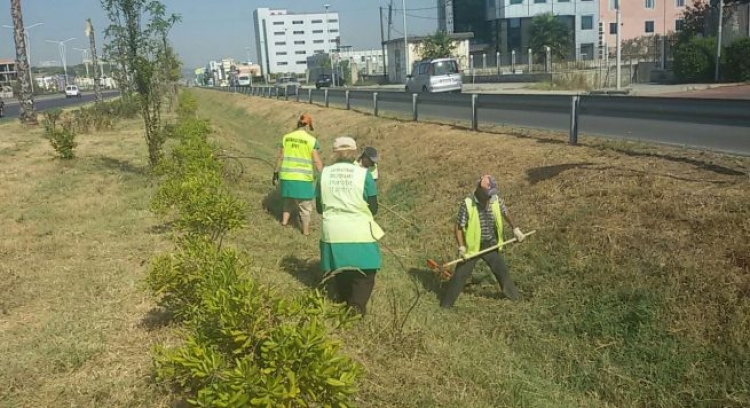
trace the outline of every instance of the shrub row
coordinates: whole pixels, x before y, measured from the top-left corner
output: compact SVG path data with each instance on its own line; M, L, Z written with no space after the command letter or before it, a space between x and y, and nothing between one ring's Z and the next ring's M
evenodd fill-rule
M113 129L118 119L132 119L138 114L138 106L131 101L119 99L114 101L101 103L67 112L58 109L45 112L43 123L45 135L60 158L71 160L74 156L74 150L77 145L74 138L79 134L89 134L92 130L99 132Z
M320 406L341 407L350 406L361 369L340 351L341 344L332 336L353 321L344 308L330 303L317 290L292 298L286 298L259 284L245 274L249 261L235 250L222 244L224 236L244 225L245 204L232 194L222 177L222 163L213 156L215 149L208 140L210 129L209 123L196 117L194 100L189 92L180 93L177 122L173 129L178 144L158 169L163 180L151 203L151 210L169 218L175 228L175 251L153 258L146 284L157 300L180 324L181 344L173 347L157 346L153 350L156 381L173 388L192 405L199 407L296 406L303 407Z
M676 78L682 82L695 82L710 81L714 79L716 60L716 39L712 37L706 38L694 37L679 44L675 50L674 59L674 69ZM723 50L720 64L721 72L724 79L730 81L750 81L750 37L735 41Z

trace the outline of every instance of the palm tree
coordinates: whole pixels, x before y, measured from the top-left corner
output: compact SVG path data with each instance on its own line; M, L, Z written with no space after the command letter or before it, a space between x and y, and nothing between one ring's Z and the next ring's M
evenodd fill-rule
M530 42L530 46L537 59L543 59L546 53L546 47L550 47L552 57L556 57L564 60L570 53L572 30L563 22L551 13L545 13L535 16L532 20L530 34L531 38Z
M31 76L29 63L26 50L25 35L20 0L11 0L11 11L14 27L16 54L16 69L18 73L20 111L20 119L22 123L27 124L34 125L38 123L36 114L34 110L33 95L31 85Z

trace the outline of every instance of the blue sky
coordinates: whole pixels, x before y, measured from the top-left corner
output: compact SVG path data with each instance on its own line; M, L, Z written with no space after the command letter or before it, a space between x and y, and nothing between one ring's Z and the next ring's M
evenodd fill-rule
M326 1L306 0L162 0L170 12L180 14L184 20L174 29L171 38L187 69L204 65L206 61L229 56L246 60L249 50L251 60L257 62L252 17L253 10L260 7L283 8L298 12L323 10L323 3L331 4L331 11L338 11L340 15L342 43L359 49L379 47L380 35L378 7L387 5L388 0L330 0ZM32 61L35 66L41 61L60 61L58 46L45 40L65 40L74 36L76 40L67 43L67 64L81 63L81 52L72 48L87 48L84 30L85 18L91 18L97 32L99 42L103 41L103 31L108 22L98 0L22 0L25 26L40 22L45 23L30 30ZM409 34L426 34L435 30L437 22L436 0L407 0L408 17L407 26ZM12 31L3 27L0 32L0 59L13 59L15 55ZM400 37L403 29L402 15L394 12L394 38ZM6 1L0 12L0 24L12 24L9 7ZM396 8L401 9L401 0L395 0Z

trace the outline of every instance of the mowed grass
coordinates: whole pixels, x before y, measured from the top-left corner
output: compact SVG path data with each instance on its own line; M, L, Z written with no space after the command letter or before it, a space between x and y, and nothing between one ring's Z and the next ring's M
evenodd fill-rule
M77 159L67 162L54 159L52 149L42 135L41 129L24 129L13 120L0 125L0 267L0 395L0 407L144 407L165 406L168 400L150 384L150 345L158 336L158 331L150 332L149 313L154 306L141 285L148 259L166 242L165 237L149 231L157 223L147 209L152 184L146 170L146 151L141 130L142 122L134 120L118 124L117 131L78 136Z
M244 171L235 187L251 205L248 227L232 238L233 243L251 254L254 277L290 293L316 286L319 280L317 231L308 239L277 224L278 198L271 184L272 168L261 160L273 161L276 146L302 112L312 113L325 160L329 160L332 141L338 135L353 135L361 145L376 146L382 155L380 202L416 223L416 228L383 208L377 218L387 232L383 241L384 263L371 302L369 315L344 337L347 349L366 369L359 400L364 407L495 407L504 406L557 407L750 406L750 178L749 160L676 149L584 139L585 146L569 147L560 136L526 131L515 136L472 132L449 126L411 123L321 107L200 90L201 114L214 122L217 142L236 156L251 156L232 161L233 168ZM427 258L448 261L456 254L452 228L458 204L471 191L477 176L485 171L497 176L510 210L522 228L539 230L528 242L507 248L506 255L524 301L514 303L504 299L484 266L477 269L473 280L452 311L438 308L439 283L424 266Z

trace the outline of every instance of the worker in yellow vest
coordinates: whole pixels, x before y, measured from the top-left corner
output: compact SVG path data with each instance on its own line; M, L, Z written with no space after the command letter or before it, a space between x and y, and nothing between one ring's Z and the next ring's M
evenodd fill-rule
M478 182L473 195L465 199L460 205L455 230L456 239L459 247L458 252L460 258L467 258L484 249L494 246L503 242L503 218L509 224L517 241L522 242L525 238L524 233L516 226L499 194L498 185L491 175L483 175ZM500 249L492 251L481 256L465 260L457 265L442 297L441 302L442 307L452 307L465 285L477 261L481 258L490 268L506 296L513 301L519 299L519 294L509 275L508 268Z
M317 187L317 212L322 214L322 234L320 243L321 267L325 274L335 273L334 284L339 301L344 301L358 313L364 314L375 283L375 275L381 267L381 255L378 241L384 234L373 218L378 209L377 194L377 187L369 171L355 163L357 156L356 142L351 137L339 137L334 142L333 148L335 159L335 163L324 168Z
M282 226L287 226L292 212L296 212L301 225L302 233L307 237L310 232L310 225L313 203L315 196L315 169L319 173L323 168L323 164L319 154L320 146L316 138L306 131L307 126L310 131L314 130L311 116L307 114L302 114L298 121L296 130L284 136L279 147L273 179L273 184L281 183L281 194L283 202Z
M377 182L379 177L378 164L378 153L376 149L372 147L368 146L363 149L361 156L356 160L357 164L363 167L368 169L371 175L375 182Z

